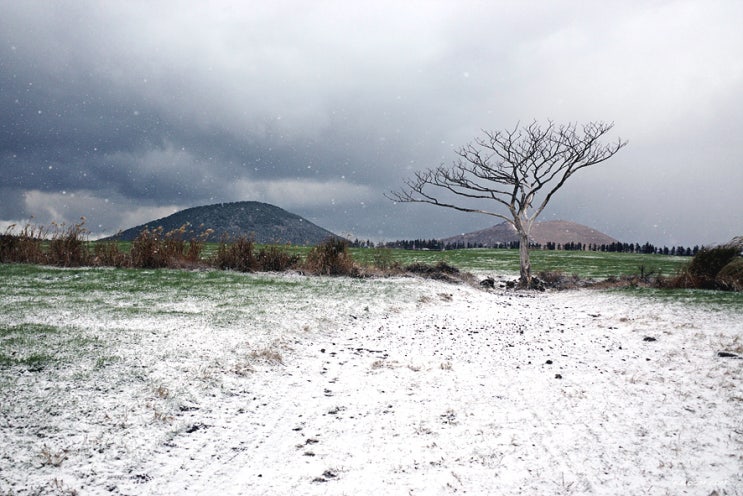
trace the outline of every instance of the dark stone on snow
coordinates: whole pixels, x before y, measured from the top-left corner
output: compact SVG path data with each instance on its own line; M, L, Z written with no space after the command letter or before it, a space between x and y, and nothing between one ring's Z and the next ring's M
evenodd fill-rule
M654 337L647 336L643 338L643 341L648 342L654 342L658 340Z
M197 423L189 426L185 429L186 434L187 433L193 433L203 429L208 428L208 426L202 423Z
M737 354L729 352L721 351L719 352L718 353L718 357L727 358L739 359L743 359L743 357Z

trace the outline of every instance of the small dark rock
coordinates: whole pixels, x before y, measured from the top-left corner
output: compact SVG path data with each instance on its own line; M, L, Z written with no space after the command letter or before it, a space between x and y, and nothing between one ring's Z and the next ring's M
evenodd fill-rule
M535 277L533 277L529 286L529 289L531 289L543 292L546 290L546 286L545 282Z
M546 362L546 364L550 364L549 365L553 364L553 361L548 359Z
M643 338L643 341L648 342L653 342L657 341L657 338L648 336L647 336Z
M563 378L561 374L555 374L555 378L557 379L561 379Z
M743 357L737 354L729 352L723 351L721 351L717 353L718 357L726 358L743 359Z
M480 286L487 288L494 289L495 287L495 279L491 277L486 278L480 282Z
M135 482L136 483L140 484L148 482L153 478L150 475L145 473L146 474L136 474L132 476L132 478Z

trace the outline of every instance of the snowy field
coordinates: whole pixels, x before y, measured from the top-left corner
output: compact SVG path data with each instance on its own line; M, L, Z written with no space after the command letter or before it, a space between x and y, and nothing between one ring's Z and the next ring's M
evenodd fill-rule
M4 266L0 304L0 494L307 495L566 494L743 495L743 360L718 354L743 354L743 308L735 305L710 306L702 302L632 296L625 293L582 290L541 293L517 293L408 278L359 280L280 275L249 275L215 272L68 270Z

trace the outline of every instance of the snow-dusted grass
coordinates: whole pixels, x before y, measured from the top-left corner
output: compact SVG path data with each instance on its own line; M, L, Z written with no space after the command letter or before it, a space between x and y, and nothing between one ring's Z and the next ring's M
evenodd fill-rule
M1 265L0 316L0 494L713 494L743 494L743 360L717 356L720 351L740 354L743 340L743 308L736 304L712 305L705 298L677 299L644 293L581 291L537 294L494 291L411 278L360 280L280 274L94 269L69 270Z

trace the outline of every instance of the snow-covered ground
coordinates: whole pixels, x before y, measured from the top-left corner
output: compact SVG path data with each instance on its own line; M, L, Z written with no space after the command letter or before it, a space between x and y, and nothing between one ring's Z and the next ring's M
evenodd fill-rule
M7 355L42 345L57 361L43 367L0 366L0 494L127 494L308 495L551 494L743 494L743 360L717 355L721 351L739 352L743 346L743 308L721 309L589 290L519 294L410 278L371 280L312 278L295 275L193 275L188 285L126 291L127 280L73 296L55 289L87 276L85 272L52 271L43 299L29 290L0 298L1 345ZM12 333L32 323L59 332L39 332L39 343L25 343Z

